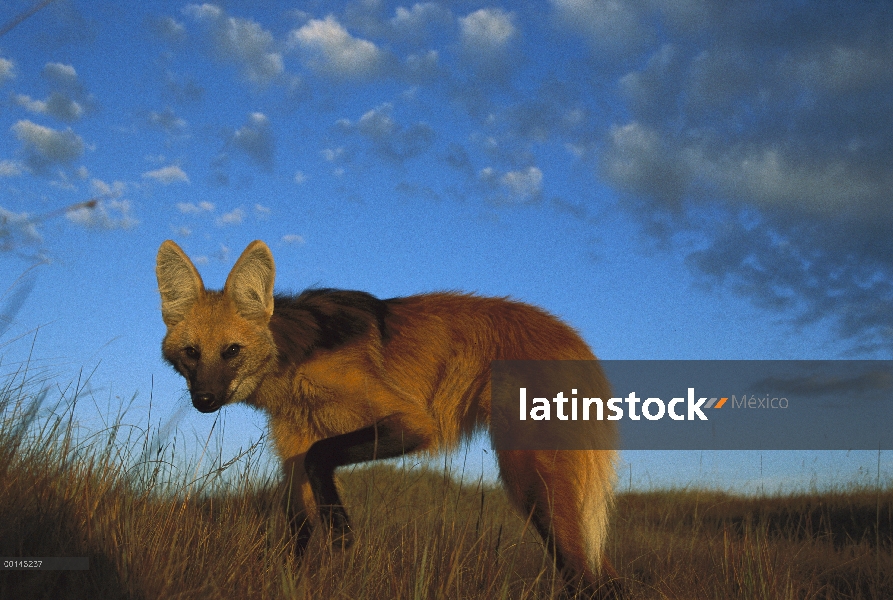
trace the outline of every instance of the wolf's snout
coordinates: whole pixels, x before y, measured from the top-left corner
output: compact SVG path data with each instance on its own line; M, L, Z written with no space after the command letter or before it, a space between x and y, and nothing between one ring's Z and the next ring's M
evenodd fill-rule
M192 403L196 409L203 413L209 413L214 412L220 408L221 404L214 393L204 393L200 392L192 394Z

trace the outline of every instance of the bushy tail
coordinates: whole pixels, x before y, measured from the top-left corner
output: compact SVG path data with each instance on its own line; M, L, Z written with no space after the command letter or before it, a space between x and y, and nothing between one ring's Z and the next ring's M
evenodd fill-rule
M531 521L546 543L571 587L584 586L595 591L614 575L604 556L604 548L607 537L609 514L613 503L614 465L616 452L604 450L594 451L517 450L497 452L502 478L510 497L522 514L531 515Z
M582 518L580 535L585 542L584 550L588 569L592 574L600 574L607 561L604 555L604 550L607 539L609 516L612 511L616 453L612 451L577 451L582 457L579 461L583 463L581 478L581 510Z

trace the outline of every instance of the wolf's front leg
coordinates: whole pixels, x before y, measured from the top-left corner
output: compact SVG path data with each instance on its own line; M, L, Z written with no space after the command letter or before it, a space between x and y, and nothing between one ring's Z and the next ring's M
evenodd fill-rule
M323 526L331 533L334 546L349 547L353 541L349 518L339 496L334 479L334 472L337 467L380 459L394 458L423 447L428 440L422 434L407 431L397 417L388 417L371 426L318 441L311 446L304 459L304 466Z
M306 452L284 460L283 467L285 476L286 494L286 512L291 533L294 538L294 551L297 558L302 557L308 545L313 529L311 517L316 510L316 505L304 465Z

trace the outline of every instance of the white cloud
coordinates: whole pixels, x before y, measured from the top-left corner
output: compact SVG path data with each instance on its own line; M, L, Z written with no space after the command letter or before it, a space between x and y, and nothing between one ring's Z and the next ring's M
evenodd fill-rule
M290 42L293 47L298 46L306 53L308 65L313 69L336 76L348 78L371 76L379 72L383 67L385 60L385 54L372 42L352 36L331 14L325 20L313 19L300 28L292 31L290 35Z
M217 6L209 3L205 3L200 5L196 4L191 4L184 7L182 12L198 20L215 20L224 16L223 10Z
M611 145L605 156L604 168L609 179L614 183L627 188L634 188L638 191L647 193L646 189L639 189L653 173L660 173L664 177L658 177L658 181L662 180L666 183L665 172L671 159L663 146L658 132L638 122L632 122L624 125L612 127L610 134Z
M363 133L373 138L381 138L392 134L397 127L391 115L393 107L389 102L377 108L364 113L357 124L357 128Z
M31 112L42 114L46 112L46 102L32 99L29 96L20 94L14 94L11 99L19 106Z
M101 200L92 208L86 207L67 212L65 217L72 222L83 227L101 229L130 229L139 223L131 214L131 206L129 200Z
M606 129L599 143L600 175L643 222L647 230L665 242L698 240L685 261L702 280L746 296L759 306L782 311L800 324L827 322L861 350L884 347L889 354L893 329L893 282L890 191L893 187L893 115L884 101L893 86L893 47L884 41L893 24L893 15L874 4L854 3L846 15L823 3L792 6L780 23L776 12L764 4L742 4L730 11L719 1L673 2L659 0L606 3L556 0L553 5L576 10L577 21L586 22L586 7L613 6L614 14L588 14L592 42L600 28L610 42L610 20L620 35L619 48L638 51L636 44L658 36L642 23L661 23L661 43L647 54L631 53L614 63L630 71L618 79L623 120Z
M179 182L188 184L190 181L186 173L179 167L175 165L172 165L155 170L142 173L142 178L153 179L165 185Z
M694 174L691 169L690 151L678 147L656 129L648 125L635 121L624 125L616 125L611 128L607 146L601 157L601 172L608 182L625 191L647 198L655 198L669 206L677 207L690 189Z
M510 203L525 203L537 201L541 198L543 175L541 170L534 166L530 166L525 169L507 172L502 174L492 167L483 168L478 173L478 179L495 195L490 199L497 204Z
M127 185L121 181L115 181L111 184L105 182L99 179L93 179L91 182L91 187L94 195L111 199L123 196Z
M151 24L155 33L161 37L171 42L179 42L186 38L186 31L184 25L169 16L155 19Z
M464 89L460 92L462 99L477 107L470 109L476 113L488 102L487 91L507 84L516 70L523 64L524 60L513 60L513 55L518 46L514 42L519 36L515 14L499 8L481 9L459 19L460 32L459 57L462 62L462 77Z
M78 80L77 73L73 66L60 63L46 63L42 72L43 77L49 81L54 89L45 100L34 99L27 95L17 94L12 96L12 101L31 112L46 115L67 122L72 122L81 118L89 108L92 103L92 97L87 94Z
M11 60L0 57L0 86L6 81L15 78L15 63Z
M187 122L183 119L177 116L171 108L167 107L162 112L153 111L149 113L148 118L149 124L162 130L170 134L178 134L187 128Z
M275 147L272 130L269 120L263 113L255 112L250 115L247 124L235 131L231 139L232 144L266 169L271 171L273 164Z
M524 170L512 171L504 174L501 180L502 185L508 189L513 198L525 201L538 198L541 195L543 175L541 170L533 165Z
M334 162L342 158L346 155L346 151L342 146L337 148L327 148L322 150L321 153L327 162Z
M488 184L494 184L497 180L497 175L495 170L491 167L485 167L479 171L479 178L484 182Z
M889 48L861 47L854 45L830 44L824 48L800 53L789 58L782 70L790 72L792 77L806 85L829 91L844 91L872 86L884 81L889 83L893 77L890 67L891 53Z
M419 45L429 40L436 31L442 32L453 23L453 16L449 10L433 2L415 3L411 8L397 7L394 16L389 23L396 34L403 39Z
M15 103L31 112L48 115L63 121L71 122L79 119L84 114L84 108L80 103L58 92L52 92L46 101L32 99L26 95L14 95L13 99Z
M778 58L773 50L728 45L691 51L678 44L664 44L649 57L643 68L620 77L619 86L634 120L611 127L602 157L602 174L615 186L677 211L683 198L705 200L718 198L757 206L809 212L819 216L835 212L871 215L888 204L889 174L889 143L878 143L891 123L889 114L860 98L864 90L889 88L893 75L879 68L882 50L872 47L845 47L839 44L798 46L803 42L790 42L791 50ZM773 58L756 59L765 51Z
M307 180L307 176L301 171L296 171L293 180L296 184L302 184Z
M688 173L697 174L728 197L746 197L758 205L771 206L789 206L817 214L835 215L859 207L867 212L873 200L887 194L893 185L893 175L882 178L866 178L859 172L857 167L843 160L819 165L800 164L786 157L776 149L761 149L751 152L731 153L721 156L710 154L705 148L693 147L684 149L682 156Z
M255 212L258 216L265 217L270 215L271 211L270 207L265 206L258 203L254 205Z
M433 2L424 2L415 4L409 9L402 7L396 7L395 15L390 22L394 27L411 31L417 31L433 23L442 24L451 20L451 14L448 10Z
M305 243L305 239L301 236L296 234L287 234L282 237L282 242L287 244L302 245Z
M79 158L83 154L84 148L83 140L70 129L62 131L39 125L27 120L20 120L10 128L22 145L28 166L37 171L44 171L52 165L68 164Z
M22 165L16 161L6 160L0 160L0 177L13 177L21 175L24 171Z
M233 225L242 223L245 216L244 210L237 208L230 212L222 215L217 219L217 225Z
M0 207L0 251L8 251L17 249L21 246L39 244L43 241L31 216L27 212L16 213Z
M280 76L284 71L282 54L276 51L273 35L256 22L248 19L228 17L220 7L210 4L194 5L185 6L183 12L199 21L209 24L216 49L221 58L233 61L241 67L243 76L253 83L268 84Z
M504 50L512 39L517 35L514 14L498 9L481 9L459 19L462 44L468 50L474 52L498 52Z
M642 3L632 0L550 0L554 8L559 21L566 27L585 36L589 42L600 49L614 51L625 51L641 47L643 43L649 39L650 33L642 13Z
M431 80L436 77L439 66L439 53L435 50L429 50L423 53L411 54L406 57L404 62L405 68L405 75L412 81L422 81Z
M69 122L77 120L85 113L82 104L64 95L57 92L51 93L46 102L46 114L63 121Z
M43 75L52 82L62 87L72 87L78 85L76 69L73 66L60 63L46 63L43 71Z
M206 212L213 212L216 206L212 203L207 201L202 201L198 203L177 203L177 207L179 211L185 214L196 214Z
M337 124L341 130L347 133L357 133L371 142L373 150L383 158L394 161L401 162L418 156L426 151L433 144L435 136L434 130L426 123L418 122L408 126L404 126L396 122L392 115L394 106L390 103L386 103L363 114L355 124L346 119L339 120Z

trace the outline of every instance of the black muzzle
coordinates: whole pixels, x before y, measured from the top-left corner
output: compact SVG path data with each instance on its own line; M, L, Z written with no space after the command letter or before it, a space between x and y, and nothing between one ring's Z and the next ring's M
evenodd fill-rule
M191 396L193 405L197 410L203 413L211 413L221 409L222 403L214 393L193 393Z

